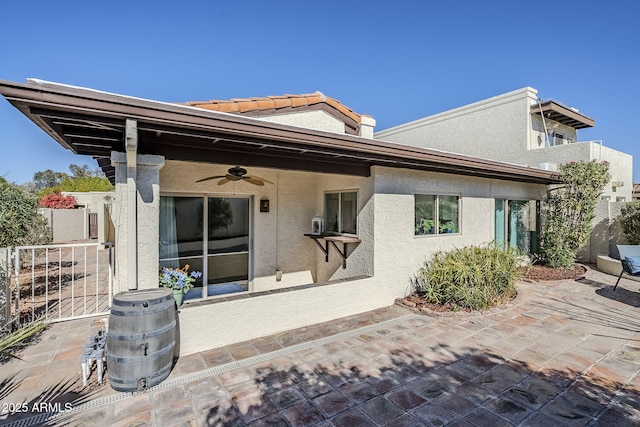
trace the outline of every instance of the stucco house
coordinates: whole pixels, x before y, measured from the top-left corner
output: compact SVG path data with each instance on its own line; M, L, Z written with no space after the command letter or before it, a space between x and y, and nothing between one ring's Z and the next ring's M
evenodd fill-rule
M557 170L559 164L575 161L608 161L612 166L610 170L612 178L602 194L602 199L614 202L627 202L632 200L632 156L604 146L602 140L579 141L578 130L595 126L595 121L575 108L566 106L554 100L540 100L536 88L526 87L517 90L376 132L375 138L407 145L444 150L550 170Z
M182 355L386 306L409 292L414 273L434 251L489 242L499 237L521 247L530 247L538 227L534 208L550 184L559 182L558 172L372 139L374 119L354 112L331 97L315 94L178 104L136 98L38 80L23 83L0 81L0 94L67 150L93 156L116 187L112 218L116 229L117 291L157 288L159 266L188 264L205 274L180 310ZM322 215L329 236L312 235L312 221ZM504 208L512 204L519 207L511 217Z

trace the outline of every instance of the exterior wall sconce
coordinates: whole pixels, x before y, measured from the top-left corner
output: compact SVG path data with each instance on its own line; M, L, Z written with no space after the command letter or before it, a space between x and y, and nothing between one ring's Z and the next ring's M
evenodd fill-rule
M270 204L270 203L269 199L263 199L261 200L260 201L260 212L269 212Z

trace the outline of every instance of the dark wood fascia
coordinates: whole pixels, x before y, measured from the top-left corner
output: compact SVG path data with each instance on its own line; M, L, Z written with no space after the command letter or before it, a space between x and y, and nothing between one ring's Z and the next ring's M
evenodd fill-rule
M139 129L155 132L157 139L155 143L148 139L145 148L151 154L165 155L160 151L161 144L167 151L170 144L163 144L163 130L176 135L184 134L194 138L210 139L209 146L204 146L198 154L204 154L205 148L214 150L208 158L215 163L215 139L238 144L238 153L232 156L233 146L226 152L227 157L242 158L245 148L239 148L242 144L263 146L272 150L268 164L289 169L298 161L307 159L315 165L336 163L358 165L363 170L375 165L416 169L525 182L551 184L559 181L559 174L547 171L451 153L401 145L382 141L261 121L237 115L209 111L197 108L133 98L86 89L48 84L20 84L0 81L0 92L15 106L62 145L76 152L80 146L73 138L67 138L45 120L44 111L75 118L86 123L101 123L107 126L123 122L128 118L137 120ZM184 159L193 158L184 148L187 141L183 141L167 153L178 159L180 149ZM120 142L109 144L103 141L95 146L119 150L124 144ZM104 157L101 153L91 152L93 156ZM318 156L327 156L321 161Z

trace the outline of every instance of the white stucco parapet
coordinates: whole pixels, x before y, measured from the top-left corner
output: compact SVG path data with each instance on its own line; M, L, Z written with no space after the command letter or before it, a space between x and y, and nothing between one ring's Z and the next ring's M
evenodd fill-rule
M362 137L372 139L374 138L374 129L376 124L376 120L372 117L365 115L361 115L361 120L360 125L359 136Z

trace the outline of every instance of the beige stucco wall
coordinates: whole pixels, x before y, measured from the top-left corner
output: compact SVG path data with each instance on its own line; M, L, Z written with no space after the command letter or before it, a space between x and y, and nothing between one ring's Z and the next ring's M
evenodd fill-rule
M250 290L257 291L310 283L316 278L316 249L313 242L303 235L311 231L311 220L319 209L316 198L317 174L261 168L248 168L248 174L264 178L274 183L258 186L245 182L230 182L224 185L217 185L218 179L196 183L197 180L210 176L226 174L230 166L174 161L168 161L161 171L162 194L199 196L240 197L248 197L251 201L252 256L250 260ZM269 212L259 212L259 200L269 200L270 206ZM276 280L276 270L283 271L281 282Z
M609 196L611 201L616 202L628 202L633 200L633 156L601 145L596 143L591 143L592 151L592 158L596 160L609 162L610 167L609 171L611 175L611 182L605 188L604 195ZM621 181L625 184L622 187L615 188L610 184L615 181Z
M233 301L180 309L180 321L181 339L180 346L181 356L226 345L335 319L390 305L393 301L387 292L376 292L376 282L371 278L337 283L329 285Z
M531 130L528 147L530 151L543 148L553 145L554 141L547 141L547 132L553 131L563 135L565 143L575 143L578 137L576 129L548 119L543 122L542 117L538 114L531 114Z
M91 213L98 213L98 233L97 242L113 242L115 235L114 226L110 216L110 209L111 203L116 194L112 191L108 192L65 192L62 194L74 196L78 204L84 206Z
M622 152L603 146L597 142L582 142L543 148L526 152L522 156L522 161L529 165L534 167L553 158L555 167L550 170L558 170L557 166L561 164L579 160L588 161L604 161L608 162L610 166L609 171L611 175L611 180L605 187L602 195L608 197L613 201L620 201L616 198L623 198L627 201L631 201L632 185L627 184L632 182L632 156ZM625 185L614 189L611 183L615 181L622 181Z
M526 151L530 126L530 97L538 92L531 88L525 88L417 120L375 133L374 138L409 145L467 154L483 158L500 159L504 156L514 158Z
M333 246L329 245L329 262L325 262L325 257L319 249L315 247L315 257L318 271L317 275L318 281L322 281L352 277L362 275L373 275L374 225L373 221L374 215L373 184L373 178L323 174L318 177L317 184L316 204L318 208L316 213L323 215L325 194L329 192L347 192L356 191L358 204L357 232L360 243L352 243L347 245L348 258L346 268L342 268L342 259ZM343 244L338 244L339 249L343 250Z
M325 111L317 110L315 111L297 112L286 114L278 114L261 117L262 119L273 122L315 129L323 130L331 132L345 134L345 124Z
M288 172L278 172L278 181L281 186L294 190L307 189L288 197L284 191L279 192L280 207L284 207L282 200L291 200L306 206L301 212L314 212L302 221L297 220L293 211L281 212L281 223L295 224L303 233L310 228L310 220L316 209L321 212L325 191L357 190L359 198L358 237L363 241L351 249L346 269L342 269L341 260L331 247L329 264L310 239L300 239L300 234L286 231L277 241L279 246L300 243L306 256L292 259L305 265L312 259L317 280L341 279L365 274L373 277L338 282L333 284L229 302L189 307L184 305L180 312L182 334L181 353L187 354L312 324L389 305L410 291L412 278L422 263L437 250L449 250L455 247L486 243L494 239L493 198L532 199L540 198L544 192L544 186L524 184L477 178L379 167L374 167L370 178L314 174L288 176L306 184L298 187L285 183ZM456 235L414 236L414 196L415 192L443 194L458 194L461 198L461 233ZM276 287L270 275L253 279L262 289ZM256 228L254 238L267 242L273 230L260 230ZM251 172L272 180L269 171L256 169ZM314 201L307 206L305 195L315 190ZM270 246L272 254L276 251L282 256L284 248ZM163 174L178 166L169 161ZM269 263L274 259L272 255L257 257ZM256 272L263 268L256 265ZM271 222L261 224L268 227Z
M203 196L237 196L250 198L252 210L252 250L250 282L251 291L261 291L349 277L373 274L373 223L372 178L277 170L255 167L249 168L249 174L264 178L274 183L263 186L257 186L244 182L231 182L221 186L217 184L218 179L195 183L201 178L225 174L229 166L167 161L160 174L162 189L161 194ZM349 258L346 269L342 269L342 260L331 245L329 251L329 262L325 262L325 256L312 240L304 235L311 232L311 220L316 214L324 212L324 196L326 192L349 191L358 191L358 221L359 235L363 240L360 244L348 244ZM270 203L270 213L259 212L259 201L267 199ZM275 273L282 270L282 279L277 282Z
M407 292L413 276L424 261L430 258L436 251L445 250L468 245L478 245L490 242L494 239L494 198L523 199L541 199L545 190L544 186L435 173L413 171L379 167L374 167L375 177L375 280L389 286L389 291L396 295L402 295ZM414 236L414 194L429 194L456 195L460 197L460 234Z
M60 209L40 208L39 211L45 218L52 229L53 233L53 243L64 243L88 239L88 215L89 211L86 209Z
M544 163L550 164L550 170L557 170L558 165L573 161L608 161L611 166L612 181L624 181L624 186L613 190L610 184L605 189L604 195L615 201L622 198L630 202L632 191L632 156L594 142L579 142L578 132L574 129L551 120L545 122L547 130L554 130L565 135L565 139L575 141L564 145L546 147L544 126L538 114L531 114L531 107L537 104L537 91L531 87L518 90L487 99L375 133L375 138L408 145L438 149L539 168Z
M157 158L154 175L139 174L139 189L152 188L152 200L142 197L139 215L146 217L139 222L140 233L139 270L149 278L139 286L157 286L159 194L234 196L249 197L252 201L252 227L251 292L329 281L328 284L213 304L186 304L180 309L181 339L181 355L192 353L390 305L410 291L412 278L422 263L436 251L467 245L487 243L493 239L493 198L536 199L544 193L544 186L373 166L371 177L357 177L256 168L249 168L249 174L268 179L274 183L258 186L243 182L233 182L220 186L213 180L195 183L203 177L225 174L229 166L169 161L159 171ZM342 268L342 260L331 246L328 262L312 240L303 235L311 230L311 218L324 210L324 192L358 191L358 244L350 244L346 270ZM459 234L432 236L414 236L414 197L416 193L457 195L461 197L461 221ZM117 243L120 281L125 278L126 242L126 208L116 220L120 226ZM119 182L116 186L116 203L119 207L126 194L126 186ZM259 212L259 200L270 200L270 213ZM278 268L283 271L282 281L278 282L274 274Z
M621 228L619 218L622 209L627 203L600 200L597 205L595 211L595 216L592 222L593 231L589 240L585 246L578 252L577 256L579 262L594 263L598 262L598 256L617 256L617 250L615 246L618 244L625 244L626 240Z

